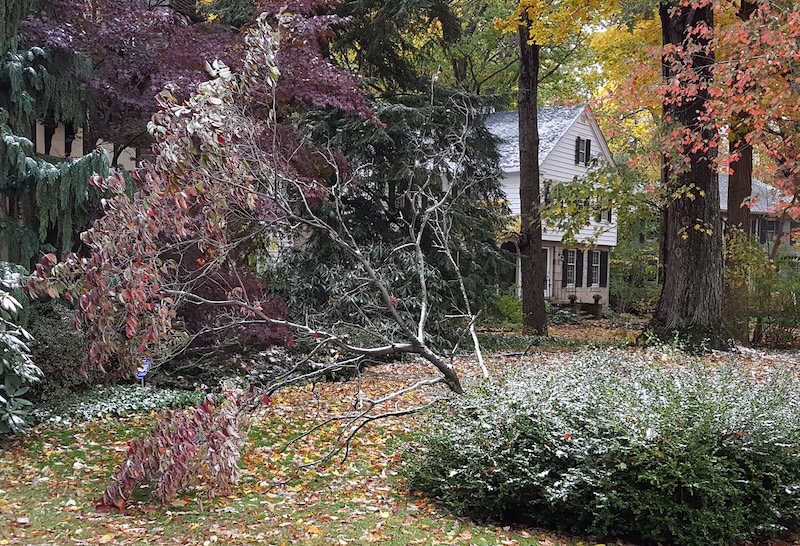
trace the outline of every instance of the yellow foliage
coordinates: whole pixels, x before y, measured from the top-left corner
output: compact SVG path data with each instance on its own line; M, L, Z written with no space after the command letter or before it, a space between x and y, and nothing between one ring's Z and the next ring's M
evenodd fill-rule
M661 45L661 29L659 20L652 18L637 21L632 28L618 24L607 27L593 36L590 42L590 46L602 68L603 76L610 87L615 87L627 81L635 70L640 70L642 66L652 62L653 58L647 53L651 49ZM642 83L657 83L656 80Z
M617 2L612 2L597 0L521 0L513 14L507 18L496 23L497 28L505 32L517 32L520 24L527 23L530 37L529 44L560 44L564 42L572 35L582 30L584 26L595 22L602 14L610 11Z

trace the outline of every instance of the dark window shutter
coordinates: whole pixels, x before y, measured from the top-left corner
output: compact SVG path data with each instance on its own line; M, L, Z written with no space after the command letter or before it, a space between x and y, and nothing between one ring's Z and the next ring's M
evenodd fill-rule
M584 252L580 250L576 250L576 274L575 287L583 287L583 270Z
M575 151L575 163L576 165L580 163L580 155L582 144L582 139L579 137L576 138Z
M600 287L604 287L608 286L608 275L609 255L609 251L601 251L600 256L600 281L599 283Z
M585 142L585 165L589 166L590 162L591 142L592 141L587 139Z
M598 212L595 217L595 221L599 223L600 222L602 221L602 217L603 215L602 211L600 212Z
M562 261L562 287L567 287L567 272L568 250L563 248Z
M765 219L761 219L760 225L760 229L759 240L761 244L765 244L767 242L766 238L767 224L767 220Z
M609 223L613 221L612 220L613 208L612 210L611 208L607 210L607 218Z
M800 226L800 222L791 221L790 223L789 232L789 245L793 245L797 242L795 238L794 237L794 230L798 229Z

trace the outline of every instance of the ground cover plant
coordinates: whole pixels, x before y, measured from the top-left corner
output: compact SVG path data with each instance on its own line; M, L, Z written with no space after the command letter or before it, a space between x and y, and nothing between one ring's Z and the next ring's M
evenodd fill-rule
M786 372L752 374L732 367L713 369L682 355L683 365L666 367L649 353L594 351L575 354L565 365L549 368L522 367L510 371L504 379L478 383L464 396L455 398L435 412L419 440L419 458L410 474L412 487L430 494L456 513L491 521L513 521L604 536L629 536L648 542L693 545L727 544L795 529L800 521L800 424L800 385Z
M196 405L205 397L205 392L173 389L152 388L135 384L122 384L97 387L89 391L58 400L56 404L45 404L31 412L33 417L41 422L54 424L61 423L70 424L112 417L124 417L171 408L179 408Z

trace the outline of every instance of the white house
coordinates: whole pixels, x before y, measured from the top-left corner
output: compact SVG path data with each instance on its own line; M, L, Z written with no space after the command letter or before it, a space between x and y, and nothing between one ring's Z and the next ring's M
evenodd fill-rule
M602 303L608 303L609 255L617 243L617 220L615 211L608 210L581 231L578 239L581 243L593 238L592 247L574 248L563 245L564 232L547 226L542 230L547 259L547 280L544 297L556 303L569 302L571 294L578 303L594 303L596 294ZM605 140L588 106L582 105L571 107L555 107L543 108L538 111L540 184L543 190L551 185L585 176L599 158L613 166L613 159ZM486 121L486 127L499 141L500 166L503 171L503 187L513 215L520 215L519 187L520 175L518 113L513 111L490 114ZM517 253L517 268L516 279L519 293L521 289L520 266L520 254L513 241L508 241L502 246Z

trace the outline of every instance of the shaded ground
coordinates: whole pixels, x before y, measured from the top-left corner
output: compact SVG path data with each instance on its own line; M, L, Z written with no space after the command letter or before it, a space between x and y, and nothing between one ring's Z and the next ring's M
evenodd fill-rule
M478 525L443 513L428 500L404 492L401 455L410 432L419 424L419 415L380 421L364 431L354 440L349 460L296 473L296 469L324 454L335 437L335 430L324 427L320 433L284 452L285 442L308 429L310 423L351 406L356 391L375 396L427 376L430 370L420 363L397 363L369 370L359 381L334 383L288 389L274 398L272 406L252 423L248 448L242 464L246 475L233 496L209 501L200 486L169 506L157 506L146 499L147 489L125 513L99 512L94 508L115 466L122 460L129 439L152 426L153 414L118 421L92 422L66 428L40 428L29 436L0 443L0 545L51 544L179 544L198 545L225 544L469 544L578 545L582 539L549 534L530 529ZM788 364L800 370L799 354L747 351L742 354L716 354L706 357L714 363L729 361L748 367L756 377L764 368ZM534 351L524 356L493 356L489 364L498 371L508 364L554 365L566 354L550 349L546 353ZM556 337L586 340L602 336L609 341L623 342L629 331L611 332L594 326L554 328ZM414 405L444 394L440 387L406 396L401 404ZM656 356L667 365L680 365L680 354L668 351ZM478 369L469 358L456 362L465 375L474 376ZM597 544L583 538L583 545Z

